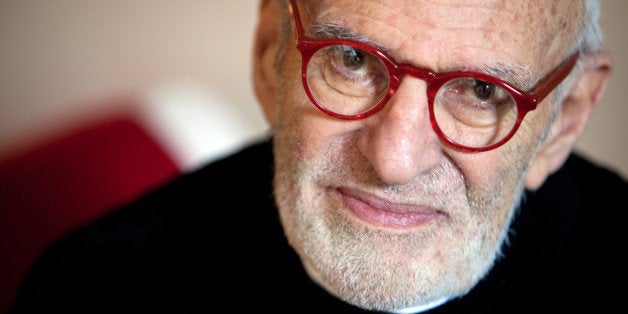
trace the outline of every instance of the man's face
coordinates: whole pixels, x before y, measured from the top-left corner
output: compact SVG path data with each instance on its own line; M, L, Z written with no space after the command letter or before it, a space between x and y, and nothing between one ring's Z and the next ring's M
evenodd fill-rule
M281 217L288 239L300 256L310 276L334 295L362 307L383 310L391 310L429 302L465 293L489 270L498 254L522 191L526 169L534 158L542 135L550 123L552 97L548 97L537 109L529 113L515 136L500 148L482 153L464 153L442 143L430 125L425 82L413 77L404 78L399 88L380 112L363 120L351 121L339 120L324 114L313 106L304 91L301 81L301 58L292 38L286 42L278 69L278 88L275 101L276 120L273 125L276 163L275 191ZM297 1L306 36L317 37L311 31L313 24L335 23L383 47L398 61L439 72L468 69L478 70L498 66L518 74L516 79L531 86L566 56L565 33L571 30L571 17L558 18L553 12L565 12L572 3L509 1L428 1L329 1L313 2Z

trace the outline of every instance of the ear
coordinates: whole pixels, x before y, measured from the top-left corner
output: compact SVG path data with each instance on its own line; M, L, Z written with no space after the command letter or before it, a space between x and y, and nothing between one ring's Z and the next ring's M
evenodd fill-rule
M533 161L525 178L525 187L530 190L538 189L542 185L546 178L561 167L574 147L576 141L583 132L591 112L598 104L604 93L611 70L612 61L610 55L604 52L587 54L583 60L583 71L573 84L573 88L564 99L556 120L548 137L544 142L539 152Z
M279 40L283 18L281 5L282 1L270 0L262 0L260 3L258 20L255 35L253 51L253 78L254 90L268 122L273 125L275 121L274 115L275 107L275 95L277 84L277 74L275 70L275 60L277 55L279 44Z

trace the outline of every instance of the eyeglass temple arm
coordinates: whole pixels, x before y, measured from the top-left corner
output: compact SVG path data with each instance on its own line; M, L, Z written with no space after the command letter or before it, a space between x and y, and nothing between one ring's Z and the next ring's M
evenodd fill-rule
M551 72L543 79L536 84L536 85L540 87L533 92L534 98L536 98L538 102L542 101L545 97L559 85L571 72L571 71L579 59L580 53L577 51Z
M301 21L299 13L297 9L295 8L296 4L294 0L290 0L289 2L288 9L291 16L291 22L295 41L298 41L300 36L303 32L302 27L302 25L300 25L300 21ZM298 23L296 22L299 21Z

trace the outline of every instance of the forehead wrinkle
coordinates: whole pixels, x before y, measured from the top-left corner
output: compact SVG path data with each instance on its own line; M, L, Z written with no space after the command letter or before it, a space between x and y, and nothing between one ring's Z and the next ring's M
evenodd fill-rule
M486 30L487 29L494 30L501 20L505 20L513 14L508 14L508 10L504 10L504 3L508 3L501 1L477 1L475 2L465 1L461 3L441 3L438 1L426 1L433 6L435 2L441 8L447 8L439 10L431 10L428 12L421 11L410 14L412 8L398 10L405 16L420 23L436 28L449 31L454 31L468 29ZM409 2L413 4L406 3L406 7L416 6L416 2ZM496 6L495 2L500 2L502 5ZM473 17L469 19L469 14Z

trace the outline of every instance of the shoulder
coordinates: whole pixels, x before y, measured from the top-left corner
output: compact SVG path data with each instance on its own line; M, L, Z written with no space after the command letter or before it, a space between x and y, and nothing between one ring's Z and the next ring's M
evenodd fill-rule
M597 190L604 187L609 188L613 189L606 193L623 190L624 192L628 187L628 181L617 172L607 166L593 162L581 155L575 153L570 155L561 171L555 176L564 176L571 180L575 186L590 188Z
M621 236L617 233L621 229L618 217L625 208L625 196L628 192L628 181L608 167L595 163L578 154L571 154L561 169L549 177L538 191L527 191L521 215L532 218L547 227L554 226L554 232L561 234L569 241L563 241L573 246L574 252L586 253L581 245L592 244L599 240L603 244L609 244L619 239L618 237L606 238L612 236ZM596 245L596 251L605 246Z
M554 203L568 205L563 207L576 210L579 215L589 215L596 211L599 217L589 217L598 220L604 216L599 214L623 205L619 201L623 200L628 190L628 181L617 172L606 166L601 164L595 163L581 155L574 153L569 156L561 169L549 177L546 183L534 194Z
M532 260L536 266L531 267L543 274L531 287L543 292L548 303L565 309L573 307L582 309L612 307L614 303L607 301L623 299L620 292L609 285L610 278L625 277L625 268L617 249L624 245L625 239L622 215L626 208L625 197L628 193L628 182L616 172L609 168L593 162L578 154L572 154L561 169L552 175L538 191L528 192L520 213L521 217L517 223L521 226L521 233L536 235L525 239L526 243L520 243L520 247L526 247L527 252L535 252ZM575 300L580 300L575 304L571 305Z
M241 221L244 219L236 209L251 204L272 210L271 190L272 186L272 155L269 142L262 142L245 147L233 154L214 161L194 171L186 173L159 187L150 191L139 198L112 211L107 215L69 235L68 239L77 238L94 241L90 234L107 234L107 241L114 241L117 235L125 239L129 237L141 238L143 236L153 237L162 232L170 232L181 229L190 232L196 228L205 228L209 225L238 217Z
M187 173L92 222L66 235L45 250L27 276L16 299L16 309L49 308L72 310L81 309L87 311L94 310L89 303L99 303L103 311L135 304L149 310L153 305L178 306L176 301L168 299L168 295L189 294L211 276L209 265L222 269L242 263L247 254L243 247L264 245L270 250L283 250L272 243L281 243L282 235L271 194L272 170L272 151L267 141L246 147L231 155L210 163L195 171Z

